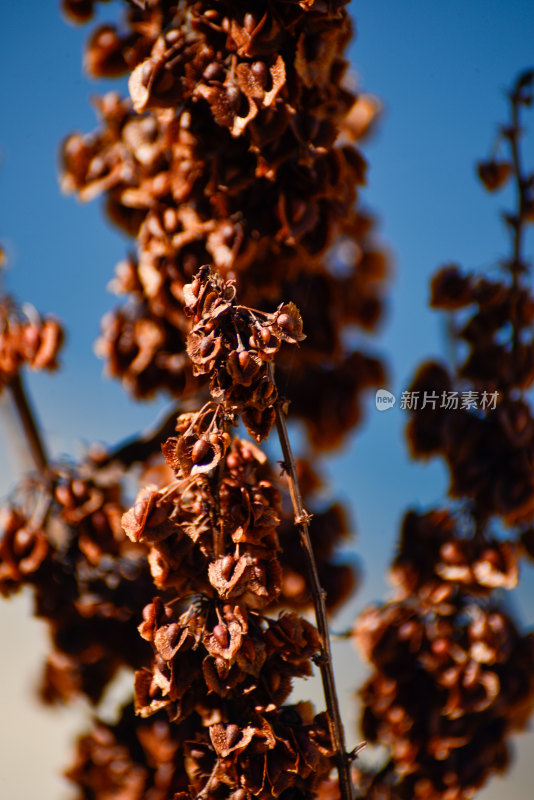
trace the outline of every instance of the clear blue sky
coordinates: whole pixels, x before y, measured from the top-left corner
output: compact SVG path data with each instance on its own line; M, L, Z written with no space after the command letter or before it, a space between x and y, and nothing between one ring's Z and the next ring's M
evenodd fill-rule
M390 364L393 391L399 395L422 357L445 354L441 317L427 308L429 276L441 263L454 260L472 269L493 264L506 249L504 230L496 217L507 196L493 198L482 191L474 175L474 161L488 153L496 126L505 113L504 91L519 71L534 64L534 3L529 0L354 0L351 7L359 32L350 54L362 88L377 95L384 104L383 120L374 141L365 147L371 166L365 200L379 214L381 237L391 250L394 274L389 297L389 314L376 346ZM59 16L54 0L3 0L0 13L2 35L0 101L0 237L7 246L11 264L6 287L41 310L57 313L65 322L69 335L62 372L56 377L32 376L31 386L55 453L76 454L77 443L95 440L115 441L148 424L163 404L137 405L128 400L117 383L101 380L102 363L91 353L101 315L115 303L105 289L115 266L130 245L106 223L97 202L83 207L70 197L62 197L57 186L57 156L59 141L72 130L90 131L97 125L87 97L112 85L88 83L81 71L81 50L87 29L68 26ZM351 500L367 581L355 604L360 607L384 590L383 574L403 510L412 503L430 504L442 498L446 482L441 464L409 464L402 435L404 419L399 408L379 415L369 396L366 425L330 469L332 483ZM528 800L532 789L521 779L534 746L531 736L522 744L523 757L509 781L516 800ZM519 598L524 610L532 605L534 581L530 570ZM483 795L488 800L502 796L504 785L495 785ZM5 489L13 472L5 459L0 474ZM530 152L534 164L534 113ZM99 15L105 19L110 7L104 4ZM31 796L10 793L19 800Z

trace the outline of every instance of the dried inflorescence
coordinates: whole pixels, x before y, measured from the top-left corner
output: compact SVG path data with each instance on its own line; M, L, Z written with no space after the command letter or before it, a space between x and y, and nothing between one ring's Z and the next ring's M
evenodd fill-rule
M58 366L57 357L64 338L63 330L57 319L51 316L41 317L35 309L28 305L19 307L11 297L3 296L0 300L0 389L18 375L22 366L26 365L35 370L55 370Z
M7 507L2 509L0 519L2 538L0 542L0 591L4 596L8 596L17 591L28 578L36 574L48 555L49 547L48 541L43 530L28 519L17 508Z
M194 375L206 375L210 377L210 392L214 398L221 398L225 410L239 415L250 433L258 442L267 437L274 422L277 392L269 365L284 342L296 344L305 339L300 313L293 303L282 304L271 314L248 308L235 302L235 286L233 282L219 282L212 275L208 266L199 271L192 282L184 287L185 313L192 318L193 326L187 338L187 352L192 362Z
M450 494L457 498L473 498L483 520L498 514L509 526L531 522L534 514L534 481L531 466L534 449L534 424L529 404L522 394L534 382L534 371L530 378L516 379L515 355L507 361L508 382L498 379L499 361L490 354L483 356L479 353L476 358L490 358L486 369L489 375L492 362L496 370L488 381L481 378L465 383L462 374L454 378L446 367L437 363L427 363L418 372L409 390L418 394L420 406L424 397L432 399L426 405L410 412L411 419L408 428L411 451L416 458L442 455L450 469ZM462 397L467 398L463 408L459 402ZM470 386L468 390L459 391L461 386ZM517 370L522 370L521 359Z
M301 316L294 304L281 304L272 314L251 309L237 303L234 283L215 275L205 266L184 289L185 313L193 321L186 345L195 372L208 375L213 399L199 411L179 415L175 432L161 448L175 479L161 489L151 485L141 490L133 507L122 516L123 527L131 541L148 547L148 561L158 595L144 608L140 634L152 647L153 662L135 673L135 711L145 719L164 710L175 725L187 726L190 740L179 755L190 782L182 797L258 798L264 800L290 790L295 797L310 797L334 767L334 748L327 716L315 717L308 707L284 707L296 678L311 676L313 660L322 657L324 645L315 627L295 613L285 611L277 619L267 614L280 604L284 559L277 532L282 516L282 498L264 454L252 443L230 435L229 426L241 418L256 440L266 437L274 421L278 399L272 362L283 342L296 344L304 338Z
M381 312L381 288L386 272L385 257L373 243L370 217L355 208L356 187L365 181L365 162L352 142L364 133L375 114L372 101L349 92L344 76L347 64L342 55L351 34L344 2L261 2L249 9L236 2L184 1L129 5L124 28L102 25L89 40L85 66L97 76L131 70L130 91L133 106L112 93L98 101L102 130L91 136L73 135L65 142L63 187L86 201L105 192L109 216L137 239L138 255L119 265L113 288L128 297L128 303L106 318L98 348L112 373L139 397L167 388L177 397L194 390L188 361L183 357L188 324L183 312L183 290L203 263L211 263L224 278L237 280L241 303L260 309L277 307L284 297L299 305L308 335L298 361L280 359L284 390L292 402L291 413L305 419L316 447L332 448L359 419L361 391L384 380L381 362L348 347L346 333L353 324L370 331L375 325ZM68 3L65 9L79 20L91 15L91 6ZM313 386L314 404L309 403L309 386Z
M307 426L313 450L334 447L359 420L361 391L384 380L381 362L354 349L353 326L371 331L379 320L386 259L374 243L371 218L355 207L367 166L354 144L372 124L377 105L350 91L343 54L352 32L344 0L261 0L247 8L233 0L128 0L122 24L102 23L90 36L85 57L86 71L98 78L129 73L130 102L112 92L96 102L102 126L96 134L69 136L63 147L63 188L85 200L104 194L110 218L137 240L136 253L118 266L113 288L128 301L105 319L98 347L109 368L139 398L166 389L176 400L200 391L207 402L200 411L178 415L175 432L163 446L168 479L141 490L133 507L123 514L119 481L106 482L106 467L118 464L128 445L78 471L58 470L41 457L44 479L27 501L12 506L2 542L0 584L7 594L26 582L34 587L38 614L49 620L55 649L48 662L42 693L49 702L84 694L96 703L120 665L135 667L135 722L129 708L115 726L100 724L82 741L70 775L83 797L104 800L112 795L149 800L309 798L330 790L332 766L345 769L343 797L352 796L344 743L327 693L328 714L315 716L309 705L286 706L295 678L310 676L315 660L324 674L330 658L322 588L313 583L313 596L324 608L318 630L293 610L310 602L305 559L298 556L285 502L299 493L285 447L283 468L290 476L281 491L264 455L252 444L229 433L238 419L258 443L288 409ZM353 570L330 557L348 528L342 509L321 507L308 525L333 608L352 588ZM79 23L92 18L98 0L63 0L64 11ZM302 536L311 516L302 508L296 515ZM317 481L309 469L307 498ZM289 344L302 344L298 360ZM277 357L277 388L272 361Z
M512 122L501 130L498 143L509 151L509 158L480 163L479 174L487 189L494 191L513 178L517 193L517 211L504 215L511 239L511 255L501 266L502 277L490 280L450 264L439 271L432 281L431 304L436 308L451 312L457 347L457 360L453 372L436 363L425 364L419 371L411 388L418 393L419 406L412 409L408 432L412 452L415 457L444 456L450 471L450 494L458 498L468 498L475 503L477 520L483 525L493 516L501 517L508 526L530 526L534 512L534 481L531 467L534 450L534 422L527 394L534 381L534 351L533 344L534 296L528 282L530 267L523 253L524 233L533 220L531 209L534 202L532 185L534 176L521 173L517 158L523 131L518 122L520 110L531 104L534 75L531 71L520 76L511 94ZM487 170L500 172L498 183L489 181Z
M96 797L106 800L116 797L126 800L141 800L145 798L152 800L167 800L177 792L187 789L188 779L181 760L176 756L183 751L183 740L187 738L188 730L170 725L165 714L161 712L148 720L136 716L132 704L122 709L118 722L112 725L97 719L91 731L79 738L73 764L65 774L76 787L78 800L89 800Z
M204 472L194 472L195 466L188 465L191 471L184 476L175 454L183 442L183 437L171 437L164 446L166 457L179 476L175 482L159 490L149 487L140 491L136 504L123 517L124 530L133 541L147 543L150 547L148 556L155 584L162 589L171 587L181 595L193 591L217 592L223 600L245 598L249 606L262 607L275 599L280 589L280 567L276 558L279 549L276 528L280 520L280 493L265 466L265 457L249 443L236 439L221 464L217 461L211 465L211 472L218 466L219 475L216 486ZM178 419L178 427L182 426L182 418Z
M32 586L36 616L47 620L53 647L47 658L41 681L41 696L48 702L66 701L83 694L96 703L121 666L133 666L143 664L150 653L139 641L136 629L142 609L151 596L151 583L146 561L125 535L119 523L123 512L120 486L64 469L51 469L45 480L24 487L11 505L4 508L0 549L0 591L5 595L11 595L23 586Z
M423 514L411 510L404 518L398 550L392 569L392 576L401 596L407 598L415 592L426 595L443 592L459 584L468 591L478 595L488 595L494 588L513 589L517 585L519 552L515 543L504 540L487 530L476 531L468 514L452 513L445 509L436 509Z
M419 370L405 399L410 418L407 429L412 455L419 458L443 456L450 473L449 494L456 504L422 513L410 510L405 518L392 573L397 588L395 601L365 613L356 625L356 638L376 670L362 691L364 736L388 746L391 755L377 774L361 772L362 790L371 798L409 798L457 800L472 797L494 771L504 770L509 760L508 739L512 731L524 729L534 705L533 634L523 634L494 596L495 590L512 589L517 585L520 555L531 555L534 514L534 419L527 395L534 381L533 339L534 297L527 281L531 268L523 253L524 229L532 220L534 174L523 175L519 147L524 130L519 123L520 110L532 103L534 71L521 74L510 94L512 123L501 130L500 138L510 152L508 158L495 157L478 165L478 175L487 189L494 192L513 178L517 194L517 211L504 217L511 234L511 256L501 265L502 277L493 279L466 272L451 264L439 270L431 284L431 306L450 313L457 361L448 368L436 362L426 362Z
M534 654L533 634L522 636L508 614L497 606L487 606L462 595L454 592L439 607L434 603L425 606L405 601L367 610L359 621L357 636L364 655L375 666L375 672L362 691L364 704L363 733L370 742L380 741L391 749L391 757L376 779L362 772L362 788L368 797L414 798L456 800L472 797L493 772L505 770L510 760L508 739L512 731L523 729L534 706L534 683L532 669Z

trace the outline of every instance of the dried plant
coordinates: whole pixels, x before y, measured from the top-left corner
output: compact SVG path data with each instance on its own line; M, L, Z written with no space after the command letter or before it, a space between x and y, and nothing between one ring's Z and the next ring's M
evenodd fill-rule
M509 762L509 734L525 727L534 706L534 633L524 633L513 619L500 592L516 587L520 558L533 555L534 487L533 456L534 422L528 394L534 380L533 330L534 300L530 284L532 267L524 252L525 230L533 222L534 174L525 172L521 147L525 133L520 115L533 102L534 70L521 74L509 93L510 121L500 129L493 156L478 164L478 174L487 191L496 191L509 182L515 191L514 210L503 217L510 235L510 255L499 264L495 278L466 272L454 264L443 267L432 280L431 306L451 313L459 357L453 368L436 362L422 364L410 389L408 440L414 458L444 457L450 472L449 504L424 512L410 510L405 516L392 572L397 594L390 603L367 610L356 624L356 637L365 656L373 665L374 673L363 689L363 735L370 741L387 745L390 754L377 773L359 773L367 798L420 798L454 800L471 797L493 772L505 770Z
M184 346L189 324L183 310L183 288L206 263L225 278L236 279L241 303L270 312L282 302L294 302L301 310L307 337L297 357L279 360L280 382L290 402L290 414L306 423L314 447L333 448L358 420L361 390L384 381L381 362L346 344L350 325L372 331L380 314L385 257L373 243L371 219L356 206L357 187L364 182L366 163L352 142L363 134L374 113L367 97L358 98L344 86L347 63L342 56L352 29L343 2L257 2L252 9L231 1L127 4L127 16L118 28L105 24L90 37L86 53L86 69L98 76L133 70L129 80L131 103L109 93L96 104L102 128L91 136L76 134L66 140L63 150L63 187L85 201L104 193L110 218L137 239L137 254L118 265L113 288L128 301L104 321L99 347L111 375L121 378L126 388L139 398L163 389L180 396L196 391L203 380L193 381ZM68 2L64 9L80 19L79 4ZM91 12L84 2L82 18Z
M34 436L43 451L35 473L11 499L2 540L2 590L7 596L25 584L33 587L37 614L48 620L53 648L43 671L41 695L49 703L84 695L96 705L121 666L136 670L134 699L114 726L100 722L81 740L70 776L81 797L225 798L310 797L330 790L333 768L337 766L341 797L351 799L353 791L333 675L326 613L346 599L354 586L354 567L332 557L348 526L342 508L313 502L321 483L316 467L293 457L286 427L286 412L307 428L309 454L335 447L359 420L361 392L385 379L380 361L349 344L348 332L356 326L371 332L379 319L387 260L374 242L371 218L357 206L357 187L365 181L365 161L354 144L370 125L377 109L369 97L356 97L348 87L343 53L352 32L344 2L259 2L250 10L235 2L151 2L125 2L122 22L101 25L89 37L84 64L91 75L112 78L129 72L130 101L110 92L96 103L102 126L94 135L72 134L63 145L62 187L85 201L103 194L110 219L135 239L137 251L117 267L113 287L127 302L104 320L98 348L109 369L139 399L166 390L175 408L156 432L124 442L106 452L93 448L81 465L56 465L47 456L35 425ZM316 715L309 704L287 705L294 678L309 676L317 663L325 688L326 712ZM239 420L255 442L263 441L275 425L281 442L283 474L280 478L255 443L231 434ZM129 511L123 501L128 470L141 467L148 482ZM80 23L92 18L93 2L64 2L64 11ZM317 628L295 612L315 606Z
M35 467L4 507L0 545L0 592L6 596L31 586L37 616L47 620L52 646L41 675L40 697L50 704L86 697L96 708L121 668L132 672L132 696L112 723L97 720L79 740L67 775L79 800L204 800L402 798L469 798L493 770L506 767L508 733L525 725L534 702L533 641L513 620L494 590L516 586L519 556L533 553L532 417L526 394L534 378L531 331L534 306L524 248L524 228L534 217L534 178L522 166L520 111L532 102L533 72L523 74L510 94L512 119L499 136L508 153L478 165L480 178L490 191L514 181L518 209L507 217L513 250L496 281L446 266L432 282L432 305L454 313L454 330L465 351L453 370L436 363L423 365L411 389L425 400L410 410L409 439L414 457L444 456L451 471L450 504L436 510L407 513L393 570L398 592L393 602L365 611L354 634L376 670L364 688L363 732L369 742L388 744L389 753L379 770L370 771L347 752L334 678L327 614L347 600L355 584L354 568L335 551L349 530L342 506L318 504L320 453L336 448L359 421L362 392L386 381L381 361L355 344L354 328L372 333L380 317L388 263L374 238L372 218L360 207L357 187L365 183L366 164L357 146L378 110L372 99L350 90L344 53L352 32L345 0L261 0L246 7L235 0L121 0L122 18L100 25L89 35L84 66L94 78L129 76L129 100L112 91L96 101L101 127L94 133L69 135L62 148L62 188L84 201L103 196L109 218L135 240L135 251L117 266L112 286L126 301L103 320L98 349L108 369L137 399L167 392L173 408L157 429L104 450L92 447L80 464L57 464L49 457L24 389L21 368L54 369L62 339L59 323L3 297L0 304L0 391L11 392ZM294 681L312 675L316 666L322 678L326 710L316 713L311 703L290 703ZM62 0L63 11L78 23L91 21L97 0ZM464 387L485 398L483 408L454 408L454 394ZM285 417L305 434L306 450L298 460L292 451ZM276 429L282 456L277 468L272 466L273 448L258 447ZM141 485L134 503L129 494L135 476ZM451 398L437 410L435 398Z

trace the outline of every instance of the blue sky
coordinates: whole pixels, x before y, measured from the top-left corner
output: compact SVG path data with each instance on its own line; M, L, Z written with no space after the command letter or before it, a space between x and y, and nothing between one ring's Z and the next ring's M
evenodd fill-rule
M375 139L364 147L370 162L369 183L363 199L380 217L380 236L392 253L393 277L389 290L389 313L374 347L385 356L390 366L392 391L399 396L422 357L445 355L443 320L427 308L429 277L440 264L453 260L469 268L487 268L506 252L505 232L497 212L506 205L506 194L493 197L483 192L474 174L474 161L488 154L497 124L506 118L505 90L519 71L534 64L534 3L530 0L354 0L351 7L359 32L350 54L362 88L378 96L385 107ZM97 125L88 97L111 86L87 82L81 71L81 52L87 29L70 26L60 18L56 2L3 0L0 16L2 33L0 103L0 235L11 257L6 287L41 310L58 314L69 329L63 371L55 377L31 376L30 385L55 454L76 455L80 443L96 440L115 441L150 423L164 403L138 405L127 399L117 383L101 380L102 363L91 353L101 315L115 303L105 289L115 266L131 245L107 225L97 202L84 206L60 194L57 182L58 146L63 136L75 130L90 131ZM359 608L386 590L382 577L403 511L411 504L429 505L443 497L447 479L442 465L408 463L403 435L404 414L397 408L380 414L369 396L365 426L328 468L333 486L350 500L367 580L354 605ZM530 799L531 791L523 778L534 744L532 735L521 744L523 756L510 779L516 800ZM523 616L532 605L534 580L529 570L519 600ZM2 460L0 476L4 492L16 472L16 463ZM21 795L20 772L10 796L24 799L31 795L31 781ZM489 800L502 796L503 784L495 784L482 796ZM532 114L529 153L534 164L534 118ZM51 778L42 800L58 796ZM349 676L342 676L347 704L350 700ZM104 4L100 17L110 9Z

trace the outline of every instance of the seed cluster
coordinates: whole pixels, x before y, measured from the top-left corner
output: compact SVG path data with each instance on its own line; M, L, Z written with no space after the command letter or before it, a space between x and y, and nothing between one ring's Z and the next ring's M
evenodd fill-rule
M201 412L180 417L172 444L163 449L171 454L165 476L176 476L166 487L142 489L134 506L124 514L119 486L102 470L87 474L64 468L51 468L46 481L28 484L4 511L0 549L0 589L7 597L26 585L32 587L37 616L47 620L53 645L44 667L40 691L46 703L67 702L82 694L96 704L120 667L136 668L135 705L138 716L133 720L130 706L114 727L100 721L79 742L76 756L68 775L82 796L105 798L110 790L136 800L149 790L152 796L166 800L183 791L182 800L204 790L215 797L266 798L290 789L295 797L311 797L323 785L334 764L326 715L314 715L309 704L286 705L295 678L311 676L313 661L321 651L317 630L306 620L289 610L277 617L267 613L286 604L286 595L296 608L310 601L288 518L283 538L289 543L289 566L276 532L283 514L281 493L264 454L252 443L224 434L221 457L207 469L190 459L175 460L176 442L190 430L195 416L201 422L221 419L220 405L212 403ZM336 507L318 514L314 538L323 541L319 561L322 570L331 568L326 557L345 524ZM318 478L300 467L306 497L318 488ZM162 469L149 469L154 478Z
M361 774L363 789L370 798L457 800L472 797L493 772L505 770L510 759L507 741L512 731L524 728L534 706L534 682L532 670L534 655L534 635L521 635L509 615L498 608L474 601L460 592L438 603L435 594L427 604L402 602L367 610L359 621L357 636L363 653L374 665L376 671L361 693L365 708L362 721L363 735L371 742L379 741L391 748L391 757L384 770L376 776Z
M251 443L230 436L227 427L239 414L257 440L266 436L275 414L276 387L267 367L283 340L296 343L303 338L301 318L294 304L282 304L273 314L264 314L236 304L234 283L215 277L208 268L202 268L185 290L186 311L194 323L187 344L194 370L210 375L210 391L219 402L211 401L198 412L183 414L177 419L176 434L163 444L163 454L176 479L161 489L149 486L141 491L135 504L121 519L128 538L149 548L148 559L155 586L161 593L144 610L139 634L152 645L153 663L135 673L135 709L145 719L165 709L173 724L188 724L195 746L182 754L189 784L179 798L205 797L266 800L290 789L295 797L309 797L331 770L333 752L326 716L314 717L308 707L285 706L295 678L312 675L312 660L321 654L321 643L315 627L291 611L274 619L266 615L280 600L284 562L277 531L282 516L281 494L274 482L264 455ZM271 411L269 428L259 428L252 414L257 408Z
M137 240L137 255L119 264L113 286L128 302L105 318L98 348L110 371L140 398L164 389L176 397L195 391L202 376L193 381L185 352L188 321L183 310L184 288L206 262L225 278L236 281L242 304L259 309L275 309L284 299L300 307L307 334L298 358L280 357L281 384L291 403L291 413L305 421L316 447L331 448L359 421L361 392L385 379L380 361L349 344L349 328L374 329L380 315L387 260L374 241L371 217L356 206L358 186L365 182L365 162L353 143L362 136L376 113L371 99L351 92L343 53L352 31L343 0L333 2L278 0L244 5L234 0L154 0L144 4L128 3L124 23L101 25L87 42L86 68L98 77L130 71L130 102L112 92L96 102L102 128L92 135L73 134L63 148L63 188L85 200L104 194L109 217ZM94 4L66 2L63 8L79 22L90 17Z
M454 503L425 512L410 510L405 517L392 573L396 588L396 601L368 610L356 625L356 637L375 670L362 692L364 736L387 745L391 754L378 773L359 773L369 798L463 800L472 797L493 772L505 770L510 760L508 740L512 732L523 729L534 707L534 634L522 632L494 590L512 590L517 584L521 556L532 556L534 516L534 418L528 396L534 380L533 333L534 297L527 281L531 268L523 254L524 228L531 223L534 175L521 172L520 144L524 131L518 120L520 111L533 103L534 71L521 75L510 94L512 124L501 129L498 145L505 146L510 155L479 164L479 177L490 192L514 180L517 196L517 211L506 216L511 238L511 256L501 265L502 277L489 279L448 264L432 279L431 305L450 313L457 359L450 368L433 361L421 366L410 390L438 398L463 390L475 398L497 392L497 404L456 408L428 403L410 411L407 432L413 457L442 456L450 473L449 495Z
M209 268L202 268L191 284L184 286L185 313L192 318L194 324L187 340L187 351L193 364L193 374L210 376L210 390L213 397L220 398L226 410L240 415L250 434L259 442L268 435L274 422L277 391L267 366L278 352L283 341L295 344L305 339L300 314L294 303L281 304L274 314L268 314L237 305L234 300L235 288L233 282L218 282L212 277Z
M35 309L27 305L23 308L19 307L12 298L4 296L0 298L0 389L17 375L24 364L35 370L55 370L58 366L57 357L64 338L63 331L58 320L51 316L41 317Z
M2 512L0 550L0 592L7 597L28 584L33 591L36 616L47 620L52 646L43 670L40 689L41 697L48 703L64 702L82 694L96 704L120 667L145 664L150 652L138 638L136 627L144 606L152 597L152 585L146 559L128 540L121 527L121 491L119 485L100 482L69 469L51 470L45 482L35 482L22 487L18 496Z

